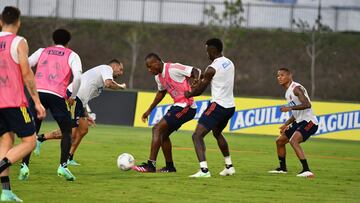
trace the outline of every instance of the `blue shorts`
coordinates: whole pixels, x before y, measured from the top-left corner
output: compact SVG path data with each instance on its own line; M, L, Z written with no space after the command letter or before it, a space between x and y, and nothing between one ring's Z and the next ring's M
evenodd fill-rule
M0 136L7 132L12 132L16 133L18 137L25 137L33 135L35 132L35 124L34 124L32 115L30 112L29 108L25 107L18 107L16 108L4 108L0 109Z
M198 123L202 125L208 130L212 130L216 128L222 131L226 126L228 122L228 121L233 115L235 111L235 107L229 108L225 108L218 104L214 102L213 102L208 105L208 106L199 119Z
M76 127L75 128L79 126L79 122L80 118L85 117L85 109L81 100L80 100L77 96L73 105L70 110L71 114L72 123L72 127ZM68 90L67 91L67 96L70 97L72 93Z
M298 123L294 121L291 125L290 128L285 131L285 134L290 140L293 135L295 131L299 131L301 134L303 138L303 142L305 142L309 137L317 132L318 126L319 125L315 125L312 121L306 122L308 121L303 121Z
M191 120L195 117L196 111L196 109L189 107L190 106L184 108L177 106L172 106L164 116L163 118L167 123L169 132L172 132L179 129L182 125L183 124L190 120Z

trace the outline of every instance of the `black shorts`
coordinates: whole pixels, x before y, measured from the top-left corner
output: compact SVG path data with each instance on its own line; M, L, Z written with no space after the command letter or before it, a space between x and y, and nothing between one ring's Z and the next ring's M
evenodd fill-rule
M303 121L298 123L294 121L291 125L290 128L285 131L285 134L290 140L293 135L295 131L299 131L301 134L303 138L303 142L305 142L309 137L317 132L318 126L319 125L315 125L312 121L306 122L308 121Z
M72 127L76 127L75 128L79 126L79 122L80 118L85 117L85 110L82 102L77 96L73 105L70 109L72 122ZM72 93L68 90L67 91L67 96L70 97Z
M67 122L65 123L70 122L71 124L71 115L66 101L64 98L48 93L39 92L40 101L46 110L49 109L53 117L57 122L58 123Z
M196 109L189 107L190 106L184 108L177 106L172 106L164 116L163 118L167 123L169 132L172 132L179 129L182 125L183 124L190 120L191 120L195 117L196 111Z
M34 134L36 129L34 124L32 115L27 107L18 107L16 108L6 108L0 109L0 136L7 132L12 132L16 133L18 137L25 137L30 136Z
M198 123L202 125L208 130L212 130L216 128L220 130L223 130L226 126L228 122L228 121L233 115L235 111L235 107L229 108L225 108L218 104L214 102L213 102L208 105L208 106L199 119Z

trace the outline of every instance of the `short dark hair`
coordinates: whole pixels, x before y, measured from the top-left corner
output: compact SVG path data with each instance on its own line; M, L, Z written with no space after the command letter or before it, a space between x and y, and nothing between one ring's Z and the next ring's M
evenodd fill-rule
M65 29L58 29L54 31L52 36L53 40L56 45L62 45L64 46L68 44L71 39L71 35L69 31Z
M211 46L215 48L216 48L216 49L220 54L223 50L223 44L221 40L217 38L213 38L208 40L207 39L206 44L207 46Z
M149 53L145 58L146 61L148 58L155 58L161 61L163 60L160 58L158 54L154 53Z
M19 19L21 14L19 9L15 7L11 6L6 6L3 10L1 15L1 19L3 23L8 24L8 25L16 23Z
M111 59L108 63L108 64L115 63L120 64L120 61L117 59Z
M284 71L288 73L289 74L291 74L291 72L288 68L282 67L277 70L279 71Z

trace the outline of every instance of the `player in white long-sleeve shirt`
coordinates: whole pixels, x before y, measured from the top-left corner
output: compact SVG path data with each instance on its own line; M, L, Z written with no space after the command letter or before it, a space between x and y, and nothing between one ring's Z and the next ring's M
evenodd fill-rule
M79 90L77 94L76 102L73 106L71 110L72 118L73 136L73 140L69 155L68 165L80 165L74 159L74 154L82 139L88 132L89 124L95 124L94 120L88 115L86 108L90 100L100 95L104 88L108 88L113 90L126 89L126 83L118 84L113 79L123 74L124 69L123 64L116 59L113 59L107 64L100 65L90 69L81 75L81 85ZM62 135L60 129L58 129L51 132L43 134L38 135L37 143L36 148L34 151L35 155L39 155L40 151L41 143L47 140L54 139L61 139ZM73 91L73 84L68 85L68 95L71 95Z
M75 180L75 176L71 173L67 167L68 154L71 146L72 128L71 121L71 115L68 106L71 106L74 102L81 84L81 79L82 67L80 57L75 52L68 48L69 42L71 40L71 36L70 32L64 29L58 29L53 32L52 36L55 45L50 46L46 48L41 48L28 58L31 66L36 66L35 78L38 92L42 103L46 109L49 109L53 117L56 121L61 130L63 136L61 142L61 151L60 164L57 171L59 176L64 176L66 180L72 181ZM27 180L29 173L28 165L29 165L30 154L24 158L21 166L19 178L21 180ZM67 96L67 86L69 85L71 76L73 76L73 91L70 97ZM38 134L41 126L41 120L35 118L35 125Z

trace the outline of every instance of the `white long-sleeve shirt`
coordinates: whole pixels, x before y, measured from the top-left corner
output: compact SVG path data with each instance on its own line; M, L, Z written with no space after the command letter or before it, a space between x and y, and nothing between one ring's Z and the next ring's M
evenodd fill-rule
M76 97L80 87L81 83L82 65L81 60L78 54L73 51L72 52L69 57L68 62L69 65L72 71L73 77L73 82L72 80L73 85L73 89L71 97L74 98ZM29 63L31 67L32 67L36 66L41 55L44 49L45 48L39 48L37 51L32 54L29 58ZM39 92L43 92L53 94L57 96L62 97L61 96L53 92L44 90L39 90ZM55 45L58 47L63 47L65 46L59 45Z

